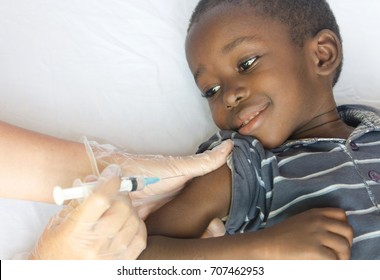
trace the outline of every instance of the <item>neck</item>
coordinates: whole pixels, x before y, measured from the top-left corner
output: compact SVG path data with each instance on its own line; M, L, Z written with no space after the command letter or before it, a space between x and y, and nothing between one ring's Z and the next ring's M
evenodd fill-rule
M347 139L352 132L353 128L344 123L340 118L339 114L335 108L329 111L328 111L316 116L303 126L293 133L290 139L311 138L317 137L322 138L340 138Z

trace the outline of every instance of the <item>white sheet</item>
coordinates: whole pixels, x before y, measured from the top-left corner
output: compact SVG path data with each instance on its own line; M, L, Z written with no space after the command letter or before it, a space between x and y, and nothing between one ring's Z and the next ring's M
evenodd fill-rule
M215 131L206 102L201 98L186 64L183 45L189 17L197 0L48 0L0 0L0 119L24 127L63 138L77 140L81 135L129 148L130 152L147 153L184 154L192 153L196 146ZM380 48L380 39L378 35L380 2L372 0L331 0L330 2L340 24L344 42L345 60L342 76L335 90L338 103L364 103L380 107L379 91L380 87L379 71L380 59L377 52ZM14 253L31 247L48 218L57 208L49 205L0 199L0 259L10 258Z

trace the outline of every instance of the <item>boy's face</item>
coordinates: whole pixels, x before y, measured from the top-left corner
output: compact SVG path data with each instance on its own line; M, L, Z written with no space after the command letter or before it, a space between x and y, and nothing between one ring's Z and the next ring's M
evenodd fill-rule
M314 70L313 57L306 41L302 48L295 45L291 40L287 27L274 21L255 16L252 8L225 7L220 6L213 9L202 16L199 22L193 24L189 31L186 43L186 51L188 63L197 84L203 95L207 97L214 121L219 128L237 131L241 134L254 136L260 140L266 148L273 148L279 146L311 120L325 104L323 89Z

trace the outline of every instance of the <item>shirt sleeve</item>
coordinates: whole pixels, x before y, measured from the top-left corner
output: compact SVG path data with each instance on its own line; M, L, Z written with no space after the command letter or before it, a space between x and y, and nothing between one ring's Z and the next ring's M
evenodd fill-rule
M232 155L230 167L232 172L232 191L231 204L228 218L225 226L228 234L234 234L240 232L258 230L265 217L266 210L268 206L266 200L267 191L265 183L262 179L261 168L261 161L265 156L265 152L260 143L255 138L248 136L244 136L232 131L220 131L200 146L198 152L202 152L208 149L212 149L226 139L232 139L234 143L234 147Z

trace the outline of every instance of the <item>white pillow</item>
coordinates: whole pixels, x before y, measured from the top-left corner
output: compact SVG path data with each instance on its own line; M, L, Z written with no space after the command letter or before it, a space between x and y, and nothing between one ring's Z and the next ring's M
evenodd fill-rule
M200 97L185 60L184 43L188 21L192 11L198 0L96 1L53 0L49 1L32 0L24 2L12 1L2 2L0 12L0 35L3 42L0 46L1 63L0 68L0 119L52 135L75 140L84 135L128 148L131 152L148 153L183 154L192 153L199 143L215 131L206 102ZM376 12L380 10L380 1L331 0L330 3L340 24L344 43L345 60L341 78L335 89L337 103L364 103L380 107L379 95L380 81L377 77L380 59L376 52L380 49L380 38L376 35L380 27L380 22Z
M380 58L378 51L380 48L380 37L378 36L380 28L380 20L379 16L380 6L380 2L371 0L358 1L352 0L330 0L329 2L336 16L341 32L343 39L343 45L344 61L342 74L340 79L334 89L336 99L339 104L346 103L361 104L365 104L380 108L380 81L379 77L380 67Z

